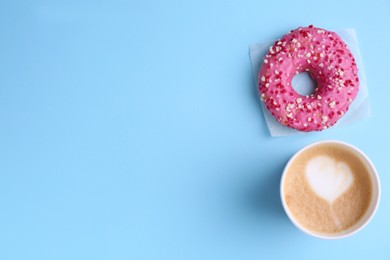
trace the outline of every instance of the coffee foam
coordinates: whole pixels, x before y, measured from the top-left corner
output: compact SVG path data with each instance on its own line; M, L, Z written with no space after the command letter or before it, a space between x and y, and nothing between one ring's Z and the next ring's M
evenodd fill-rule
M322 155L313 158L307 162L306 169L306 177L313 191L323 198L332 203L342 194L349 188L353 181L354 177L349 166L343 162L339 162L326 155Z
M366 166L358 156L349 150L336 144L325 144L312 147L299 154L289 166L287 170L284 182L284 198L289 211L300 224L310 230L320 233L336 233L347 229L359 221L367 210L372 196L372 185L370 175ZM331 178L323 173L330 173Z

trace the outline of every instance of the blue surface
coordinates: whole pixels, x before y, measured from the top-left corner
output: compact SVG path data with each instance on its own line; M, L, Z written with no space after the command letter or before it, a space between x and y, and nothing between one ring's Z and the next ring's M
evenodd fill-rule
M300 1L282 4L278 1L178 1L0 1L0 7L0 259L132 259L136 260L223 259L390 259L390 222L388 110L390 91L388 78L390 1L326 1L305 3ZM356 28L368 81L373 116L359 123L318 133L282 138L271 138L266 128L254 84L248 54L248 44L273 39L298 26L309 24L327 28ZM383 194L380 207L372 222L355 236L338 241L324 241L304 235L292 225L283 211L278 194L281 171L288 158L304 145L323 139L336 139L349 142L365 151L375 164L381 178Z

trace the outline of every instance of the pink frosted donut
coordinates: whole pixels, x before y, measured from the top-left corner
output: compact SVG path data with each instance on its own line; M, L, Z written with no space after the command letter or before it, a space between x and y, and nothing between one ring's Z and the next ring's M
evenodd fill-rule
M302 131L320 131L333 125L345 114L358 92L359 87L358 70L353 56L345 44L337 34L320 28L316 28L311 25L308 27L296 29L285 35L272 46L265 57L258 76L258 89L262 101L277 121L286 126ZM317 82L317 87L311 95L302 96L293 89L291 83L294 75L307 70Z

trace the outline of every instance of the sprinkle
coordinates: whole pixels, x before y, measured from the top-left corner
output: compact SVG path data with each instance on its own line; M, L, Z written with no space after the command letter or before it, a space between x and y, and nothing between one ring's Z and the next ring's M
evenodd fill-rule
M306 55L306 57L310 57L311 55L311 53L309 51Z
M266 87L268 88L269 87L269 83L266 83L265 86Z
M353 100L349 97L348 96L347 100L350 104L352 101Z
M286 111L288 112L292 111L291 110L294 106L294 104L289 103L286 108Z
M324 67L323 63L321 63L320 62L319 67L322 67L320 68Z
M311 122L312 120L311 116L310 118L309 116L307 119L308 122Z
M317 95L317 99L319 99L319 100L323 98L319 95Z
M261 79L261 81L265 82L265 76L262 76Z
M322 58L325 56L323 52L321 52L320 55L321 59Z
M337 102L333 101L328 104L330 108L334 108L336 104L336 103Z
M279 41L278 40L277 45L281 45L282 43L283 42Z
M267 59L266 59L264 59L264 63L266 63L267 65L268 61Z
M306 127L307 127L308 124L307 123L303 123L303 126Z
M288 118L292 118L292 113L288 113L287 116Z
M296 101L298 104L302 102L302 98L297 98Z
M296 43L297 41L294 37L292 40L293 43Z

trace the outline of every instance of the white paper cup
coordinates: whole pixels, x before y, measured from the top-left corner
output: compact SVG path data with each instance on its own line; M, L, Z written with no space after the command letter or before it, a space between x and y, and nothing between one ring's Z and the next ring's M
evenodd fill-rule
M327 140L314 143L303 148L293 155L286 165L283 172L280 185L280 192L282 204L285 211L287 215L292 222L296 227L302 231L307 234L318 238L327 239L338 239L347 237L352 235L364 228L372 219L378 207L381 193L379 177L375 168L373 164L370 160L362 151L355 147L350 144L344 142L332 140ZM357 223L345 230L341 231L337 233L321 233L310 230L302 225L294 216L290 210L285 200L284 187L287 171L290 166L299 155L308 149L318 145L322 145L324 144L335 144L340 145L357 155L366 166L368 170L371 179L372 185L372 191L371 200L367 210Z

